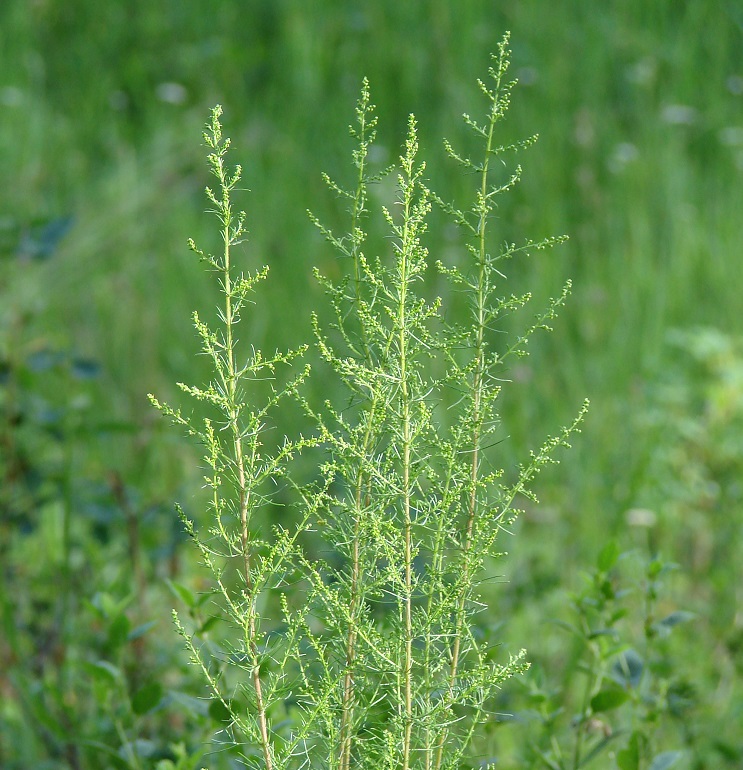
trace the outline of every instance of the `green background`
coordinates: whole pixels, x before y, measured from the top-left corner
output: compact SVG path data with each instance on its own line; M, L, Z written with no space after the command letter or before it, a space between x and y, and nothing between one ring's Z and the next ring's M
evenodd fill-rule
M395 160L410 111L416 114L432 187L452 199L467 185L443 153L442 138L462 140L461 112L478 113L477 79L505 29L512 33L512 72L519 80L501 143L540 133L538 144L520 156L524 180L499 211L498 241L569 234L566 245L511 266L508 291L533 291L535 311L571 277L575 288L552 333L535 338L531 357L515 368L503 403L505 463L512 464L573 416L586 395L593 407L573 450L538 482L542 505L523 516L503 569L512 583L493 594L493 616L508 615L507 647L559 655L542 626L607 540L680 563L674 600L701 615L693 638L680 645L679 658L709 697L700 713L725 713L721 733L734 749L742 694L720 684L740 671L742 641L740 599L743 360L740 345L743 286L743 7L737 2L630 0L623 2L291 2L122 2L5 0L0 6L0 387L3 410L0 493L6 641L0 648L6 670L7 724L27 726L7 733L5 767L55 754L33 726L32 682L56 677L54 662L39 652L40 637L101 592L125 596L133 580L151 588L143 615L160 618L161 645L179 645L166 623L172 597L158 588L167 576L189 583L193 566L169 506L177 498L199 515L199 450L178 437L150 407L145 393L176 399L175 381L200 382L208 375L188 325L191 309L209 312L217 294L184 242L189 235L208 248L216 243L202 193L207 177L200 137L210 107L219 102L248 190L237 201L248 213L247 267L271 266L248 336L263 349L297 345L310 338L310 311L323 301L311 268L333 273L335 257L305 215L308 208L331 225L344 223L343 210L321 181L322 170L344 183L351 179L349 125L363 76L367 76L380 119L377 163ZM453 247L445 221L434 215L428 244L435 259ZM71 589L62 609L53 588L60 573ZM86 659L94 635L77 643L75 658ZM726 768L723 750L703 749Z

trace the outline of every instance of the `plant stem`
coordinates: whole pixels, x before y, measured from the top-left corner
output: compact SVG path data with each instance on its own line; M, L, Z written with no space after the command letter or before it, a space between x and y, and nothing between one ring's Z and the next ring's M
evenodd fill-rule
M483 381L485 372L485 321L487 294L485 285L487 253L486 248L486 235L488 215L490 210L487 204L489 163L492 150L493 136L497 117L494 104L490 116L486 146L481 175L478 228L477 226L478 246L477 250L478 266L476 313L476 337L474 351L475 364L472 379L472 425L470 483L467 520L462 557L463 575L456 614L454 639L452 647L449 681L449 691L453 694L459 670L462 635L465 623L467 591L471 584L469 572L470 567L469 554L472 544L478 505L477 491L479 476L482 418ZM441 767L448 730L444 730L440 738L435 765L435 770ZM496 82L496 95L500 86L500 75Z
M250 652L253 684L256 698L257 717L261 739L261 744L266 770L272 770L273 764L260 671L260 666L256 641L256 603L251 572L251 559L248 517L251 501L251 491L247 483L246 460L239 420L240 408L237 395L238 375L235 364L233 327L237 321L232 301L232 284L230 254L232 239L232 213L229 195L230 185L225 174L222 156L218 157L220 181L222 188L222 211L224 252L223 259L226 340L225 349L227 368L226 378L222 376L226 392L229 412L229 423L233 439L239 498L240 534L246 597L249 601L247 639ZM251 443L249 466L254 467L257 449L257 439L253 438Z
M350 619L346 647L346 662L340 732L340 770L351 770L352 733L356 694L355 690L354 671L356 656L357 632L355 624L360 603L359 589L360 573L360 541L361 521L364 499L365 475L360 464L355 483L355 516L353 536L351 589L349 615ZM362 269L360 263L360 248L362 238L359 221L365 210L366 194L366 161L368 147L366 115L370 111L368 85L364 80L361 102L357 111L359 122L359 148L355 157L358 170L357 186L353 205L351 225L352 253L354 264L354 279L355 301L357 309L361 301ZM371 408L363 445L364 455L368 449L377 399L375 395ZM362 323L361 334L364 355L368 363L371 358L365 329Z
M411 459L411 410L409 386L408 361L407 298L409 260L410 252L415 246L410 224L412 216L411 206L415 185L412 174L409 170L405 192L404 209L404 227L399 259L398 335L403 438L402 457L403 488L404 559L405 577L404 612L405 648L403 680L404 684L404 701L405 715L404 719L403 770L408 770L410 759L412 728L412 645L413 641L412 620L412 533L411 510L410 469Z

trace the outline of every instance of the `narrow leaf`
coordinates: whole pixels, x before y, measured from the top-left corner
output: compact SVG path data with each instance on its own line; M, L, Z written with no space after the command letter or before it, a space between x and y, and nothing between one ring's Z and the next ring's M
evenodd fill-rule
M166 582L172 593L184 603L189 609L193 609L196 605L196 598L194 594L190 589L183 585L174 581L166 580Z
M649 770L667 770L675 765L684 755L684 751L667 751L659 754L654 757L648 769Z

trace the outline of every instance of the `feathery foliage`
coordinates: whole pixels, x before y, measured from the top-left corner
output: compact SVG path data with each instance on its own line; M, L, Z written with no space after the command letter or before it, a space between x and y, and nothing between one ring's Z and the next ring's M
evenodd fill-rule
M224 166L229 140L223 138L217 107L205 138L219 189L206 191L221 224L224 253L217 258L193 248L219 276L224 302L218 331L193 316L205 352L213 362L214 380L205 388L181 385L183 391L208 404L218 416L200 425L177 409L152 402L206 446L212 525L206 535L183 519L214 579L221 610L236 628L228 661L214 661L199 639L176 620L193 656L228 715L229 727L249 766L272 768L458 768L468 762L472 738L492 714L494 697L505 680L527 668L523 650L503 660L492 635L477 624L482 604L478 588L491 575L499 537L519 513L520 500L535 499L531 483L577 429L586 409L513 470L509 458L499 458L498 400L512 358L525 355L531 334L548 326L569 292L569 286L514 339L506 339L500 322L530 300L504 292L504 263L515 256L550 247L564 238L495 245L490 228L498 198L520 181L520 166L500 179L501 157L530 145L536 136L511 147L496 145L496 128L508 109L513 82L507 79L509 53L506 35L480 88L487 105L482 121L463 116L479 147L473 158L445 143L446 153L476 181L471 198L462 208L427 188L413 115L398 167L375 174L369 168L377 121L366 80L356 110L354 163L356 184L350 190L326 177L327 186L349 205L349 231L341 236L315 220L345 268L339 281L318 275L335 314L327 328L313 315L315 342L325 365L345 388L345 398L315 406L301 388L310 371L299 362L303 349L268 356L238 347L236 328L251 293L267 271L244 275L234 270L231 249L243 239L244 214L234 215L230 196L241 176ZM459 226L463 244L461 265L432 260L426 239L427 217L436 204ZM287 437L273 455L264 451L261 439L275 409L286 397L298 400L308 419L308 436ZM279 486L289 492L300 515L292 531L275 526L269 538L258 536L253 520ZM428 278L434 270L450 286L453 301L467 303L467 324L448 322L439 297L430 296ZM396 206L372 212L370 186L396 172ZM301 449L318 458L318 482L295 482L290 459ZM326 542L323 559L308 556L302 534L316 528ZM258 607L277 596L284 619L272 632ZM389 236L377 248L366 225L377 214ZM274 383L266 402L255 403L254 384L265 377Z

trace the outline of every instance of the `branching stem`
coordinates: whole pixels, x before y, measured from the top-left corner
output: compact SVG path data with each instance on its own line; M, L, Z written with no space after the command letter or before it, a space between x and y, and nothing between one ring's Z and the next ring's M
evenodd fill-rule
M242 565L247 607L246 641L250 655L251 675L256 701L256 714L266 770L273 770L273 761L260 670L260 662L257 644L256 599L252 572L249 524L251 505L251 485L258 447L257 431L251 431L247 453L243 441L243 431L240 420L241 410L237 390L239 375L235 360L235 327L239 320L239 296L235 305L231 260L231 246L242 234L242 215L234 222L230 193L240 177L239 167L232 178L228 178L224 163L224 155L229 144L221 141L221 130L217 123L219 115L215 109L210 146L215 150L210 158L220 185L221 195L218 212L222 225L223 255L221 267L223 292L225 300L224 324L225 336L223 351L226 366L218 368L223 391L226 397L225 406L232 438L238 495Z
M463 550L463 575L456 613L454 639L452 644L449 677L449 691L453 693L459 672L461 645L466 619L467 592L471 582L469 573L470 567L469 555L472 544L478 505L482 417L483 382L485 366L485 343L487 291L486 286L486 263L488 258L486 234L490 206L487 198L489 186L489 167L493 143L493 136L498 114L497 110L503 60L503 48L501 54L491 109L484 157L481 173L480 195L478 203L477 249L478 271L476 287L476 333L474 349L474 370L472 376L472 424L470 485ZM442 764L448 730L443 730L439 742L434 769L439 770Z

